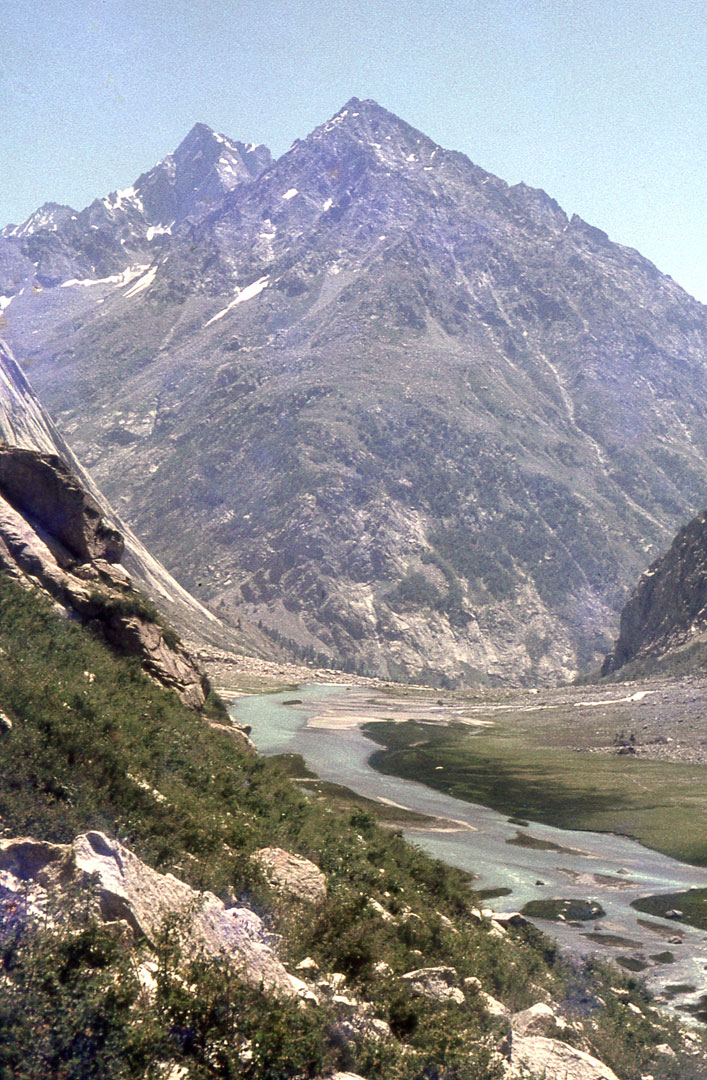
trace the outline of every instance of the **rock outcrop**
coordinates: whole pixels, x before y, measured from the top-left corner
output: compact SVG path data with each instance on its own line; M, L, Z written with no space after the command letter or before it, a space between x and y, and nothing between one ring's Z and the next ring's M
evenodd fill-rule
M0 490L7 501L38 527L40 535L44 533L65 547L75 562L82 563L100 560L112 563L120 563L124 550L123 537L105 518L100 508L63 461L56 455L39 454L31 450L0 444Z
M619 1080L614 1071L596 1058L561 1041L541 1036L513 1035L511 1061L516 1077L520 1080L525 1077L542 1077L546 1080Z
M453 1002L460 1004L464 1002L465 995L458 985L459 979L455 969L448 966L440 966L413 970L400 976L401 981L407 984L413 993L440 1002Z
M125 920L137 935L154 944L168 916L176 918L185 949L202 949L211 956L226 956L241 976L251 984L285 996L306 996L311 993L307 985L286 970L269 943L272 938L257 915L250 909L239 906L228 908L211 892L199 893L171 874L161 874L149 867L120 843L99 832L89 832L77 837L71 845L52 844L25 838L0 841L0 906L29 900L32 910L41 910L49 896L62 898L74 886L92 890L97 913L104 921Z
M606 658L601 669L602 675L608 675L637 660L656 660L702 641L707 633L707 510L696 517L679 531L668 551L651 565L640 578L621 614L619 635L612 651Z
M56 455L0 444L0 568L28 586L40 587L63 608L97 630L117 651L140 658L145 672L170 689L175 690L184 703L196 709L205 703L209 687L204 670L178 639L163 626L154 607L132 589L130 576L117 564L123 552L123 538L65 463Z

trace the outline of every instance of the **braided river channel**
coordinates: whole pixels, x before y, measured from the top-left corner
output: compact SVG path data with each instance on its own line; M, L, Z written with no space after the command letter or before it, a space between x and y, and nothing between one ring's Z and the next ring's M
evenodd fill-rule
M364 686L319 685L303 687L295 692L239 697L231 710L238 723L251 725L251 737L259 751L267 755L298 753L319 779L342 785L369 799L391 803L441 821L402 830L408 839L434 857L476 875L476 889L504 887L511 893L490 903L499 911L518 910L531 900L570 899L597 901L607 914L591 922L574 923L535 919L531 920L574 956L619 960L638 971L652 993L680 1008L696 1004L707 991L707 934L684 923L640 914L630 903L640 897L707 887L707 870L677 861L627 838L609 833L565 830L531 822L524 832L561 849L544 850L516 845L518 827L497 811L443 794L414 781L383 775L369 766L369 758L379 747L359 730L363 724L412 715L410 702L376 694ZM669 953L672 961L659 960Z

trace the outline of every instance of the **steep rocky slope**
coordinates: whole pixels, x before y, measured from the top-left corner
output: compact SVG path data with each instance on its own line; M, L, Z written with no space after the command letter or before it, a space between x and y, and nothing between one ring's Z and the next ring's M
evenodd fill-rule
M680 530L668 551L651 565L640 578L621 613L619 636L612 651L605 660L601 671L605 675L641 664L644 670L677 671L703 671L707 657L707 510Z
M562 209L544 192L502 182L457 153L445 150L373 102L355 100L262 172L243 177L205 215L199 211L152 238L149 261L123 237L123 260L51 276L19 278L18 262L65 233L66 225L33 223L31 236L5 235L5 324L43 395L100 483L166 564L222 614L259 621L276 636L294 641L301 654L372 673L436 681L548 682L599 661L609 644L623 595L648 555L663 547L679 522L707 501L704 463L707 446L706 310L643 258ZM219 137L200 127L199 138L220 145ZM208 162L198 184L211 184Z
M0 441L9 447L33 451L53 458L58 475L65 476L65 465L82 492L85 503L94 505L106 523L120 534L122 552L120 558L137 586L153 599L194 646L211 655L216 648L226 657L241 651L267 659L275 659L279 651L254 627L245 626L236 630L226 626L182 587L124 523L84 469L43 408L6 343L0 340ZM8 454L16 469L23 455ZM46 499L45 511L51 510L51 492ZM15 481L15 489L20 492L22 481ZM30 454L24 459L31 463L34 457Z

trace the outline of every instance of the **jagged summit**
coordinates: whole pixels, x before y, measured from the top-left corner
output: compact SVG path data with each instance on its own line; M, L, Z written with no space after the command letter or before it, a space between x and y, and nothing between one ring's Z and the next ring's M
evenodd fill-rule
M132 268L148 269L174 229L186 221L195 222L212 212L232 190L259 177L273 162L269 150L261 144L236 142L214 131L204 123L196 123L176 149L132 184L95 200L81 212L53 203L46 203L19 226L9 226L0 233L0 292L5 306L20 291L34 285L52 288L68 282L95 282L111 278L124 283L137 275Z
M217 138L221 139L223 136L217 136L216 132L206 123L198 121L193 126L184 138L175 151L175 156L185 149L189 146L206 143L213 141Z
M228 192L260 175L271 162L271 154L265 146L234 141L216 132L203 122L194 125L173 153L169 155L135 181L132 191L149 227L169 229L189 217L198 217L211 211Z
M46 202L35 211L26 219L18 225L8 225L0 231L0 236L22 239L31 235L38 230L44 230L55 231L70 219L76 216L76 211L71 207L65 204L59 204L55 202Z
M378 151L378 158L392 164L396 153L405 149L407 154L420 153L429 155L435 150L442 150L432 140L400 118L371 99L360 99L353 97L336 113L329 120L315 128L305 139L296 141L292 146L299 147L309 144L323 142L341 149L344 142L349 141L372 151Z

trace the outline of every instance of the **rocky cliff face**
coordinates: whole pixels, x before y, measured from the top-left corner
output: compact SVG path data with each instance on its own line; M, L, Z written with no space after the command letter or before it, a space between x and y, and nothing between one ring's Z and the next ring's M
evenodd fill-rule
M707 448L706 310L636 252L619 246L537 190L506 184L369 101L355 100L261 172L241 173L234 187L147 241L135 224L118 260L37 278L30 255L51 250L67 216L5 236L5 325L27 359L33 378L96 477L169 567L222 614L261 623L273 636L292 641L302 655L365 672L444 682L546 682L571 676L605 654L626 589L650 554L663 547L679 523L707 501L704 463ZM211 185L214 165L206 158L195 183ZM189 139L217 139L201 128Z
M29 588L38 587L50 595L64 610L88 623L121 653L138 656L148 674L175 691L185 703L197 709L204 704L209 688L205 673L179 640L160 623L156 609L132 589L130 577L118 563L123 553L123 537L104 517L102 511L59 457L0 443L0 568Z
M602 674L607 675L637 660L659 660L688 646L704 644L707 628L707 510L680 530L668 551L651 565L641 577L621 613L620 632L613 650L606 658L602 667Z

